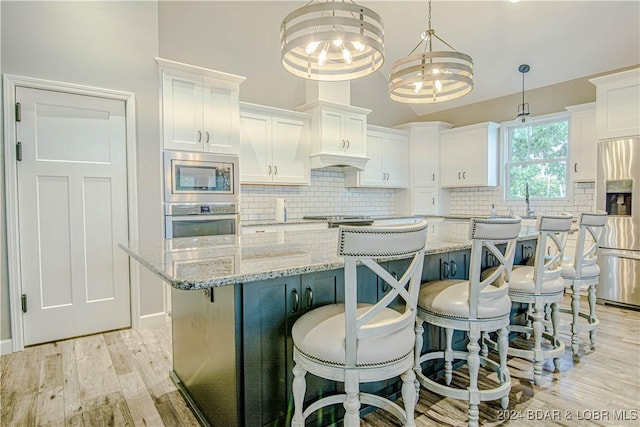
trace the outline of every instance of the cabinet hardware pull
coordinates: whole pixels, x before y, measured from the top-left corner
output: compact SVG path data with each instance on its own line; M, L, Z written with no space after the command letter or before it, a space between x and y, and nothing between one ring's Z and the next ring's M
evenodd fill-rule
M292 293L294 300L293 306L291 312L294 313L298 311L299 309L299 297L298 293L296 289L294 289L293 288Z
M460 176L460 172L458 172L458 178L460 181L461 177Z
M466 179L466 172L465 170L462 174L463 179Z
M205 142L208 143L209 143L210 138L209 133L208 131L205 131Z
M574 163L574 172L578 173L576 172L578 172L577 169L577 163Z
M432 173L432 181L435 182L435 173Z
M202 138L202 133L199 129L197 132L197 142L201 142Z
M454 277L456 275L457 271L457 267L456 262L452 260L451 262L450 260L450 273L451 277Z
M442 265L443 266L442 273L443 278L448 278L449 276L449 263L445 261Z
M432 205L435 205L435 199L436 198L432 197Z
M350 142L347 138L346 143L347 141L347 147L345 148L349 149L350 147Z
M272 171L272 166L270 165L268 165L269 171L268 170L268 175L271 175Z
M277 170L278 172L277 166L278 165L274 165L274 176L277 175Z
M340 140L342 141L342 148L344 149L346 147L346 143L344 139Z
M311 287L307 286L306 288L307 294L307 305L306 310L308 310L312 308L313 304L313 293Z

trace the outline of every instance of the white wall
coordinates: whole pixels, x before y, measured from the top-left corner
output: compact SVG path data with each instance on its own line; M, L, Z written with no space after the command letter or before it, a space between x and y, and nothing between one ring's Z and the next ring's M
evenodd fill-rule
M390 189L344 188L344 172L339 168L327 168L311 171L311 186L279 186L241 185L241 221L243 225L248 225L269 222L274 220L275 198L285 198L289 221L300 219L306 215L356 215L385 216L394 214L394 190Z
M139 221L139 238L144 239L162 238L161 206L161 155L158 102L159 95L157 66L154 60L158 53L158 22L157 3L148 1L106 2L25 2L2 1L1 30L2 72L11 74L118 90L136 93L137 122ZM140 315L150 315L163 311L163 288L160 281L141 268ZM2 339L8 338L8 302L4 297L0 308L2 324ZM3 263L0 295L6 296L7 290Z

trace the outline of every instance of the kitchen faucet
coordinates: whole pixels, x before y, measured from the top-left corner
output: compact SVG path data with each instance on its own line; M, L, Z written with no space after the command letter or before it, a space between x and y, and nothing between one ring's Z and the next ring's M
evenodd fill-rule
M529 190L529 186L527 182L525 185L525 195L526 211L525 218L531 218L535 215L535 211L530 209Z

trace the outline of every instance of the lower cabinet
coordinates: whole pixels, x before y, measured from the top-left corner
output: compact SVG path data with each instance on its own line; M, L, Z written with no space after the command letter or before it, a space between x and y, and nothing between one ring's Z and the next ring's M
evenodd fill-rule
M244 409L246 426L270 426L289 425L293 410L293 402L291 390L293 361L292 357L293 347L291 336L291 327L300 316L314 308L343 300L344 293L343 270L336 270L299 276L293 276L244 284L242 301L244 317L243 324ZM318 378L308 373L306 401L315 400L318 396L336 391L336 383ZM332 415L319 410L315 415L319 418L308 421L314 425L321 425L342 416L339 414Z

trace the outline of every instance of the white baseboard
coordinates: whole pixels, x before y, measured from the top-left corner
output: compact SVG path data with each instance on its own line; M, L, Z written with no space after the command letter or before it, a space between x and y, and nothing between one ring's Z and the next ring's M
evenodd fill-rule
M160 312L141 316L140 315L138 328L142 328L153 327L161 324L165 322L167 318L167 313L163 312Z
M3 355L8 354L13 352L13 346L12 339L3 339L5 340L0 340L0 355Z

